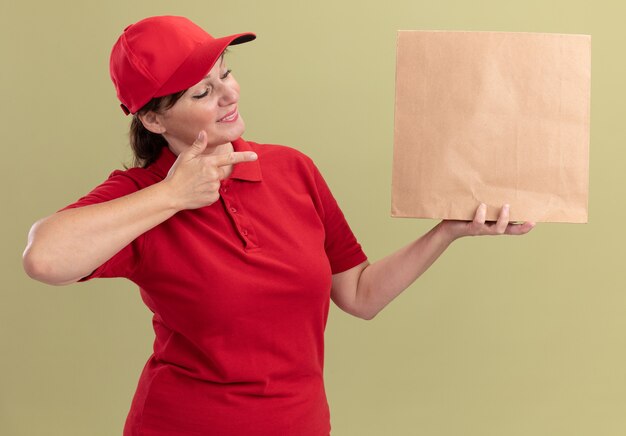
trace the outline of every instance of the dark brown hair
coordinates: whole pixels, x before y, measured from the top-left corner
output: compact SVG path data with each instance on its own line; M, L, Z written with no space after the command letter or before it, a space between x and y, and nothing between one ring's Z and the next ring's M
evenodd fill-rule
M168 144L162 135L151 132L144 127L139 116L151 111L159 113L172 107L182 96L187 91L185 90L179 92L160 97L153 98L136 113L133 116L130 127L129 134L130 145L134 155L133 167L138 167L145 168L155 161L159 157L162 147L167 147Z

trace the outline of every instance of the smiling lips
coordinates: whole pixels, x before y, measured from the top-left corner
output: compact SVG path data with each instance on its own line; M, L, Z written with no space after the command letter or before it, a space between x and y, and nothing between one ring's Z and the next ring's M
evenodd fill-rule
M228 123L236 121L238 118L238 113L237 108L236 106L233 110L217 121L223 123Z

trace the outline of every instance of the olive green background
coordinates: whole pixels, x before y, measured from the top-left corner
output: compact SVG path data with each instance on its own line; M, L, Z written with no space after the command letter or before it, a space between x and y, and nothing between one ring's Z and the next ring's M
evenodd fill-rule
M592 34L592 122L590 172L590 223L585 225L541 224L526 237L483 237L458 240L423 277L370 322L356 319L332 306L326 333L326 380L334 436L427 435L431 436L626 435L626 281L623 274L626 216L624 178L625 145L625 7L608 1L357 1L100 1L66 2L3 2L0 18L2 162L2 283L0 306L0 435L120 435L139 375L152 347L151 317L133 284L116 278L63 287L48 286L29 279L21 268L21 256L30 224L80 197L130 159L126 136L129 119L122 115L107 71L110 48L124 27L148 15L184 14L217 36L243 31L257 31L257 41L233 48L228 61L242 88L240 110L247 124L246 139L294 146L310 155L320 167L371 261L377 260L414 239L434 225L435 221L389 218L393 124L396 29L525 31Z

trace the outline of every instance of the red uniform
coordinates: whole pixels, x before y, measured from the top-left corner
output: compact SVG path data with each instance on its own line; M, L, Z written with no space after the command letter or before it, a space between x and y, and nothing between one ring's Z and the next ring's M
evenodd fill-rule
M222 182L219 201L207 207L182 211L139 237L83 280L98 277L125 277L138 284L144 302L154 314L153 323L155 334L154 352L143 370L124 429L124 436L256 435L275 436L327 436L330 432L330 416L323 382L324 334L330 302L331 274L342 272L367 260L326 184L312 161L300 152L284 146L257 144L240 139L233 142L235 151L256 151L259 160L237 164L230 177ZM165 147L158 160L147 168L113 172L106 181L70 207L78 207L124 196L163 180L177 157Z

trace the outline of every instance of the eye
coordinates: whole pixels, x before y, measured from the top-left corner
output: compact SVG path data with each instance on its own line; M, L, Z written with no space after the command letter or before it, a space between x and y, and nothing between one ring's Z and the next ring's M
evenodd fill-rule
M192 98L196 99L200 99L207 96L212 89L212 87L210 86L201 94L192 96Z
M205 97L211 93L213 88L210 84L202 94L192 96L192 98L196 99L200 99ZM228 69L221 77L221 81L227 78L230 74L232 70Z

